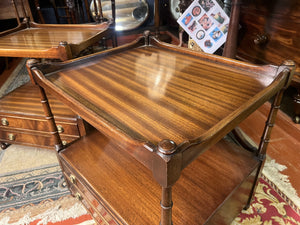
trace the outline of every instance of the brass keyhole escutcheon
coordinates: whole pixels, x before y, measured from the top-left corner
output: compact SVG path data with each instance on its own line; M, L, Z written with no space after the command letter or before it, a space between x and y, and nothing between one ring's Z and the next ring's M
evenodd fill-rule
M4 126L8 126L9 124L8 120L6 118L2 118L1 120L1 124Z

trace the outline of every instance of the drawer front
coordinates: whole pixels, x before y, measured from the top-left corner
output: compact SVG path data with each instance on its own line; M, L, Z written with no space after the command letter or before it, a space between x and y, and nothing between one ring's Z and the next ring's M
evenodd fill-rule
M69 185L69 188L73 196L75 197L83 203L86 208L93 217L95 221L99 224L107 225L108 224L113 225L117 225L118 224L103 206L86 187L81 183L80 178L75 176L70 170L63 160L61 160L62 167L63 169L63 173Z
M70 190L72 195L76 198L82 203L93 218L97 224L102 225L118 225L113 220L109 218L110 216L108 213L102 212L101 208L102 208L101 206L97 208L94 208L88 200L88 198L75 186L70 186ZM104 213L102 216L101 213Z
M39 147L53 148L54 146L54 142L53 137L49 134L40 133L36 132L28 132L16 131L12 129L0 129L0 141L3 142L11 144L21 144ZM67 136L61 135L61 137L63 144L66 144L71 142L77 139L79 137L73 136Z
M28 130L50 132L47 120L22 117L13 116L5 115L0 115L0 122L1 120L0 128L12 128ZM79 135L79 130L76 122L72 123L62 122L58 120L57 123L58 129L61 134L72 135Z
M299 26L300 18L298 11L300 8L300 1L294 0L290 1L280 0L273 3L266 1L259 1L259 4L255 5L250 3L244 3L241 8L240 25L241 25L238 51L238 55L243 59L256 63L271 63L279 65L286 59L294 60L297 65L296 71L299 75L300 71L299 65L300 61L300 36L297 30Z

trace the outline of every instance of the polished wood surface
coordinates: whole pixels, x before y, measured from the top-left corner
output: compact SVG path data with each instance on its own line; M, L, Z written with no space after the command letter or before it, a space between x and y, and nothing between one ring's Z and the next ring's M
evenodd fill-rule
M37 87L29 83L16 89L12 92L0 99L0 118L1 122L0 127L0 143L21 144L50 148L54 148L54 141L50 131L49 127L45 118L43 109L40 102L38 86ZM60 130L60 135L65 144L73 141L77 139L81 136L85 135L85 128L82 120L77 116L67 107L58 100L49 95L50 103L55 114L56 123Z
M32 23L30 28L26 28L23 24L23 29L12 32L10 34L0 33L0 55L10 57L23 57L40 58L59 59L63 61L77 56L88 47L99 41L108 34L105 32L109 27L109 23L106 23L98 25L52 25L42 24L40 25Z
M288 59L294 60L297 64L296 73L300 73L300 67L298 66L300 62L300 38L297 31L300 29L300 17L299 13L300 7L300 2L297 0L288 0L290 1L280 0L274 2L259 0L247 0L242 2L241 7L240 21L241 27L241 35L239 41L238 55L247 59L251 59L251 61L259 63L261 62L268 63L280 64L283 60Z
M228 190L227 195L222 195L224 199L211 207L210 212L199 215L194 211L198 217L203 216L201 224L211 215L210 220L213 224L227 224L233 217L222 210L221 218L213 211L231 206L230 199L240 196L237 187L243 188L243 182L250 178L250 188L245 197L246 205L250 202L254 188L262 167L274 121L284 89L288 86L292 78L295 65L292 61L287 61L281 66L259 66L213 55L193 51L161 43L146 32L145 36L130 44L70 62L53 64L28 64L35 82L40 86L42 103L47 117L51 118L51 108L48 104L43 88L59 98L98 130L107 141L95 136L85 142L78 141L63 151L54 120L47 120L57 141L58 158L69 164L68 170L78 174L83 185L74 188L82 192L84 188L108 210L113 202L110 196L103 197L101 192L110 189L103 187L96 174L103 171L97 166L92 167L78 161L86 148L104 150L107 142L117 147L109 147L108 153L114 161L121 157L114 154L112 148L140 163L138 165L152 173L153 179L161 186L161 215L160 220L162 225L171 225L178 213L175 209L184 202L171 209L176 197L176 187L186 170L198 160L213 162L215 167L227 157L231 159L230 153L225 153L218 161L218 154L213 154L213 159L206 156L204 151L216 144L228 133L273 95L277 96L271 109L262 137L259 149L248 153L248 160L242 160L243 156L238 156L234 161L220 167L224 170L240 162L242 167L252 168L235 184L234 175L240 170L236 168L232 178L235 188L224 183L221 189ZM206 168L201 170L201 176L195 176L192 171L188 174L195 179L202 177L207 182L202 185L196 184L206 190L205 185L215 188L216 192L211 194L210 199L218 196L220 185L205 175L217 176L214 168L211 172ZM115 218L127 216L133 225L138 214L133 215L120 208L113 208L108 212ZM124 183L124 188L130 185L120 179L109 175L110 181L119 187ZM131 167L118 162L114 163L110 161L107 165L120 165L125 172L133 173ZM237 212L245 205L245 201L237 201ZM127 193L130 199L137 194L134 190ZM251 166L252 157L256 157L259 161ZM87 161L94 160L98 156L88 156ZM100 159L96 159L95 163L105 163ZM91 211L92 203L86 203ZM133 208L144 207L141 203ZM148 190L153 189L152 185L147 185ZM62 155L66 151L71 152L67 155ZM254 174L253 180L248 175ZM105 156L99 151L97 155ZM128 161L129 165L136 163ZM149 195L144 191L144 197ZM225 222L220 222L228 216ZM192 201L186 203L197 204ZM95 169L95 172L88 172Z
M76 45L73 48L77 45L79 45L93 38L99 34L106 27L102 25L103 26L81 29L78 27L61 27L39 26L35 28L27 28L22 30L18 32L13 33L0 37L0 56L23 57L47 58L51 57L55 58L60 44L62 40L67 42L70 45ZM48 55L44 57L45 53ZM79 48L83 51L82 47Z
M13 4L15 3L17 10L18 13L20 18L25 18L23 17L29 16L31 20L33 20L32 13L31 15L30 7L28 1L23 1L24 5L24 12L23 9L22 4L22 0L16 0L12 1L8 0L4 0L0 1L0 20L15 19L16 19L16 13L15 8Z
M151 172L144 167L132 157L127 154L111 140L105 137L100 133L96 131L83 138L60 153L61 160L73 194L80 193L83 203L88 202L91 207L103 207L110 213L117 224L139 224L148 225L159 224L160 218L160 187L153 178ZM241 204L246 204L255 174L255 169L259 163L250 153L232 143L223 140L196 160L183 171L180 180L173 186L173 221L174 225L191 224L230 224L232 217L238 214ZM223 205L227 197L234 193L238 193L232 197L227 205ZM237 192L232 191L239 183L243 183ZM89 194L85 187L93 188L93 195ZM71 182L70 175L75 176L75 182ZM208 217L215 214L217 215L212 219ZM223 188L215 188L218 186Z
M113 44L116 45L116 42L114 34L114 21L110 20L96 24L78 24L74 25L62 24L39 24L34 22L31 15L30 9L27 8L28 4L27 0L11 1L5 0L0 4L8 6L6 7L0 8L0 15L8 7L13 9L15 4L18 11L15 12L15 18L17 18L19 23L17 27L0 33L0 56L11 57L45 58L50 59L59 59L62 61L73 58L78 57L81 52L99 41L103 38L113 38ZM24 14L21 2L24 3L24 8L28 9L30 16L26 13L25 19L19 17L21 11Z
M268 86L273 79L275 67L261 67L251 66L255 73L263 72L266 76L253 76L253 72L239 69L247 65L233 60L228 60L233 66L227 67L221 63L221 58L207 55L203 55L208 60L201 60L200 55L185 55L183 49L176 52L166 48L159 48L154 45L141 47L140 44L133 48L117 54L99 56L93 60L81 60L80 64L66 65L64 69L48 77L53 85L64 91L67 95L73 97L79 108L83 107L98 114L94 116L100 119L105 118L106 122L114 126L123 134L127 134L132 138L139 141L149 141L155 145L163 139L169 139L179 144L187 140L204 139L209 135L204 132L210 132L215 125L226 126L220 121L242 110L240 106ZM104 130L96 122L88 121L100 130ZM220 64L215 64L211 59L219 60ZM81 65L89 62L85 67ZM80 97L77 93L81 93Z
M40 24L34 23L31 13L29 5L27 0L5 0L0 2L0 19L16 19L18 26L14 28L0 33L0 57L18 57L50 59L60 60L64 61L78 56L89 47L96 43L105 37L108 38L113 36L114 22L110 21L97 24L75 25L62 25ZM1 102L0 110L2 118L9 120L9 127L1 127L0 131L1 137L1 142L36 145L53 148L54 143L53 138L50 137L49 128L44 118L43 109L40 105L39 94L39 90L31 87L31 89L20 88L14 91L0 100ZM60 123L65 122L64 127L64 135L71 135L69 136L64 136L63 141L68 143L72 140L76 139L80 136L85 134L85 129L83 125L82 119L80 119L60 102L56 100L51 99L56 117ZM37 135L41 136L40 141Z
M1 51L6 51L14 49L32 49L38 51L46 50L53 47L58 45L62 40L68 40L68 44L78 44L86 40L91 38L99 32L99 28L88 28L80 30L77 28L70 28L67 33L65 29L66 28L45 29L37 27L38 28L26 29L16 33L5 36L1 38L1 45L0 47ZM26 45L23 45L25 41Z
M274 2L259 0L244 0L241 5L240 23L241 27L237 52L237 56L241 59L257 63L267 63L280 64L283 60L288 59L295 61L296 67L294 78L291 85L296 88L298 92L294 97L295 108L294 110L295 114L294 121L300 124L300 37L299 33L300 25L300 17L299 13L300 7L300 1L296 0L291 0L287 1L283 0L279 0Z
M37 117L44 118L44 112L42 106L41 108L40 100L38 92L38 87L29 83L28 83L15 90L18 90L16 91L8 93L6 96L0 99L1 102L0 107L0 112L20 114L21 115L26 115L30 116L31 115ZM52 105L53 111L58 118L71 118L75 116L75 114L60 101L55 98L51 97L50 104Z

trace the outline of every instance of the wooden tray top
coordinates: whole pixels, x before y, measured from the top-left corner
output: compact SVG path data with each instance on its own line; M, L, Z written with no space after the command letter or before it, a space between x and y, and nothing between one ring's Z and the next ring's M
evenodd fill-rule
M74 173L82 183L74 186L74 190L85 191L84 200L93 201L89 192L112 214L119 215L129 224L148 224L134 219L142 213L126 208L128 213L118 206L110 196L115 196L111 183L106 187L101 186L104 182L97 173L108 174L99 167L100 164L112 170L123 163L120 157L113 154L113 149L138 161L123 165L121 170L128 175L137 174L129 171L141 171L137 167L131 170L132 166L142 164L151 171L154 179L161 187L161 217L160 224L167 225L172 224L172 187L174 186L174 201L177 205L174 209L174 221L180 220L179 200L176 200L176 186L188 168L200 159L204 159L213 164L211 172L197 165L199 171L193 170L187 173L194 179L200 177L205 178L195 185L201 190L210 190L206 186L211 186L218 192L217 181L205 176L206 172L216 179L218 173L214 166L224 171L236 164L244 168L245 164L249 169L227 194L213 206L206 216L202 209L190 208L194 216L199 212L203 217L201 221L196 218L178 222L178 224L201 224L210 219L220 207L227 209L231 202L228 197L237 194L237 188L248 182L249 174L258 174L257 169L264 159L257 161L256 152L249 153L243 163L238 152L234 153L236 160L220 165L226 157L232 158L229 153L235 151L231 146L226 154L225 148L221 147L221 153L215 152L210 159L205 152L200 158L198 156L221 139L249 115L276 93L280 93L276 99L276 110L284 89L289 84L295 66L293 62L287 61L280 67L270 65L258 66L161 43L145 33L145 36L132 43L100 53L64 63L52 64L27 64L36 83L61 100L79 115L97 129L97 135L83 138L64 150L57 134L51 112L43 89L41 89L41 96L45 111L57 141L56 148L59 153L59 158L65 167L66 176L71 176L67 171ZM125 184L129 199L120 202L132 203L132 195L140 196L147 196L153 184L142 190L140 195L136 192L128 190ZM112 174L108 179L117 185L123 181ZM246 204L245 199L238 202L237 212ZM228 173L232 177L241 170L236 167ZM110 161L105 166L104 151L108 153ZM271 127L277 111L273 110L270 122ZM268 140L270 132L265 132L263 141ZM230 221L237 215L230 215L226 221ZM136 209L143 207L143 203L138 202ZM187 204L195 205L189 199L185 198ZM222 189L227 189L229 185L222 183ZM251 198L251 186L246 195ZM146 209L154 209L154 206L147 205ZM189 193L188 188L183 188L184 192ZM135 182L128 182L136 188ZM212 198L218 195L210 192ZM159 215L146 212L145 215ZM158 219L154 218L154 223L158 224ZM226 211L222 217L228 217ZM216 222L211 224L229 224ZM118 146L109 148L110 144ZM147 177L145 183L152 179ZM93 204L87 202L88 208ZM89 155L87 149L94 154ZM205 201L197 200L197 204ZM100 141L104 136L106 141ZM192 193L196 190L191 187ZM109 195L104 191L109 190ZM212 161L220 157L218 161ZM240 148L242 154L244 149Z
M143 45L143 39L132 45L123 47L97 55L81 59L70 63L60 64L59 70L46 75L49 82L44 81L53 89L57 89L64 92L66 98L73 98L75 112L83 109L92 118L86 118L92 125L104 132L103 125L108 124L116 128L118 132L140 141L148 141L155 144L164 139L169 139L179 144L187 140L202 139L218 127L223 127L232 121L231 117L238 117L255 102L251 99L257 95L262 95L263 90L270 85L265 91L270 93L269 98L273 93L271 84L277 67L270 66L260 67L252 65L250 72L243 69L248 64L232 60L226 59L226 63L231 65L224 65L224 60L219 57L201 53L196 53L159 43L152 39L151 46ZM95 118L99 119L106 124L99 123Z
M87 40L92 38L102 31L99 27L97 28L89 28L81 29L78 27L69 27L55 28L55 26L50 26L45 28L44 27L40 27L20 30L16 32L7 35L0 38L0 45L1 53L5 51L18 50L29 50L38 52L41 51L46 51L50 48L56 48L62 40L67 40L69 44L79 44ZM23 45L25 41L26 45Z
M76 113L105 135L116 140L121 145L148 149L149 153L130 152L148 167L152 168L151 153L157 150L157 145L166 139L171 140L174 145L178 146L176 151L183 152L197 143L197 150L190 150L184 158L183 167L187 165L200 153L216 143L256 109L281 89L287 83L289 71L281 72L286 66L278 67L270 65L266 66L258 66L209 54L193 51L162 43L150 36L145 36L132 43L97 54L64 63L38 65L34 64L32 70L36 80L41 86L56 95Z

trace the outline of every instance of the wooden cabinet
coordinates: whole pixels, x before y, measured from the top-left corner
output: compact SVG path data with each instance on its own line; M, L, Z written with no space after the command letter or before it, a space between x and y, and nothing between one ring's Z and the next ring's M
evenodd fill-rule
M0 20L12 19L16 21L15 26L0 33L0 57L21 57L39 59L60 60L62 61L76 57L86 53L89 48L104 38L112 38L114 47L116 44L116 40L114 32L114 18L102 23L102 17L100 22L96 24L59 25L55 24L37 24L33 20L29 4L27 0L0 1ZM0 118L2 122L0 126L0 139L1 143L11 143L26 144L45 147L53 147L54 142L50 135L49 128L43 115L42 109L37 98L38 94L38 90L34 87L24 88L22 87L4 97L0 101ZM52 104L55 112L55 117L64 144L68 143L85 134L85 130L83 124L83 120L77 116L69 109L51 97ZM111 11L116 11L113 6ZM110 3L114 6L114 0ZM2 144L3 149L6 144Z
M110 50L68 62L52 65L40 64L30 65L33 77L41 89L41 100L56 143L57 155L70 189L74 196L81 200L98 224L108 223L113 224L143 225L222 224L229 224L250 201L263 165L270 136L283 92L293 76L294 63L288 60L282 67L270 66L258 66L209 54L193 51L162 43L145 33L145 36L129 44ZM61 143L51 109L47 103L47 96L45 90L58 98L96 129L65 148ZM259 148L248 152L226 135L265 102L276 94Z
M40 103L38 87L28 83L27 85L22 86L0 99L0 118L1 122L0 127L0 142L12 144L22 144L41 147L54 148L54 140L51 134L51 131L46 120L41 103ZM79 138L80 136L85 135L86 129L83 120L75 114L67 107L59 101L50 96L50 103L52 106L56 116L55 117L58 129L63 142L65 144L69 143Z
M280 0L276 1L258 0L244 0L241 5L240 22L241 28L239 34L238 57L244 60L253 62L266 64L271 63L279 65L286 59L290 59L296 62L296 70L294 78L291 85L298 89L298 95L294 96L295 106L295 118L296 122L300 123L300 35L299 31L300 27L300 1L296 0Z

